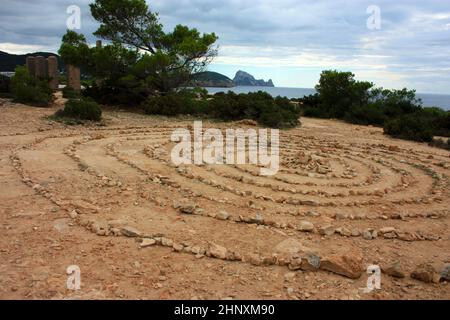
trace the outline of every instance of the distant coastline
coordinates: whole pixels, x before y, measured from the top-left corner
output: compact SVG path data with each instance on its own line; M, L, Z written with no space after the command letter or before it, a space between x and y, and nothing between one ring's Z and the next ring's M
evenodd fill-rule
M257 79L252 75L244 71L239 70L233 79L219 73L210 71L201 72L193 75L192 79L190 82L189 86L194 87L229 88L240 86L268 87L273 87L275 86L271 78L267 81L261 79Z
M304 96L316 93L315 89L311 88L296 88L274 87L246 86L237 86L228 88L214 87L205 87L209 93L213 94L219 92L224 92L231 91L237 93L244 93L262 91L266 92L273 96L284 96L290 99L304 97ZM448 111L450 111L450 95L439 94L417 93L417 97L421 99L424 107L438 107Z

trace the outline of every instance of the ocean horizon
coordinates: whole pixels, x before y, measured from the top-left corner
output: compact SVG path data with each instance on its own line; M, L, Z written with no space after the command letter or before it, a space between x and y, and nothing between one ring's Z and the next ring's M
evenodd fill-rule
M207 91L212 94L220 92L226 92L230 91L234 92L238 94L243 93L262 91L266 92L275 97L278 96L286 97L290 99L303 97L307 95L314 94L316 91L312 88L303 88L281 87L270 87L248 86L235 86L237 87L226 88L210 87L206 87ZM416 96L422 100L424 107L438 107L448 111L450 110L450 95L440 94L421 93L417 93Z

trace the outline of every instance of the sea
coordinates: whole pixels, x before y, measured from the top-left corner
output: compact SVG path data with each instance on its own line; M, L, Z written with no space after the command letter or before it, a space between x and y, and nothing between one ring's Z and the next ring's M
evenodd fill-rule
M219 92L225 92L232 91L236 93L246 93L253 92L262 91L266 92L275 97L278 96L286 97L290 99L295 98L300 98L306 95L314 94L316 92L315 89L309 88L294 88L272 87L244 86L236 86L238 87L226 88L220 88L210 87L206 88L209 93L213 94ZM424 107L438 107L448 111L450 111L450 95L438 94L421 93L417 93L416 96L422 100Z

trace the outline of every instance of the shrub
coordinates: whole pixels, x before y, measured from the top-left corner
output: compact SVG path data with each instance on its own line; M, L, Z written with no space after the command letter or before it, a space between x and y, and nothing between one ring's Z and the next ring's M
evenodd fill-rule
M225 120L233 120L252 119L263 125L274 128L286 128L293 127L299 124L300 109L292 103L286 98L277 97L275 99L267 93L259 91L259 92L244 94L236 94L232 92L216 94L210 102L210 112L213 117Z
M297 100L302 104L303 107L310 107L317 108L320 104L321 102L320 95L317 93L309 95L303 97Z
M8 77L3 75L0 75L0 92L3 93L9 93L10 91L11 78Z
M291 103L287 98L278 97L274 99L268 93L260 92L245 94L236 94L232 92L215 94L211 99L204 99L200 98L196 91L182 91L178 93L172 93L162 96L148 98L143 105L144 110L146 114L156 114L169 116L173 116L181 114L188 115L199 115L227 121L250 119L258 121L262 125L275 128L286 128L293 127L299 124L299 108Z
M140 91L138 87L123 86L118 84L111 84L106 81L99 87L95 84L86 88L83 92L83 96L88 97L96 101L97 103L107 105L117 105L131 107L138 106L144 102L146 98L146 94Z
M80 97L80 94L75 90L71 87L67 86L63 88L62 93L63 97L67 99L76 99Z
M11 91L14 101L21 103L29 104L42 107L47 106L51 103L53 97L52 95L52 91L48 84L47 80L37 79L30 75L26 67L16 67L15 74L11 81Z
M11 90L10 86L11 82L11 78L10 78L6 76L0 75L0 97L8 98L12 98Z
M422 142L429 142L433 140L433 125L429 118L423 116L423 112L415 112L417 113L403 115L393 119L386 122L384 126L384 133L398 138Z
M78 100L71 99L66 102L64 109L58 111L55 115L58 117L64 117L71 118L79 120L86 120L97 121L101 120L102 111L99 105L94 101L90 99L85 99Z
M386 115L383 112L377 105L371 104L359 106L351 106L349 110L345 113L344 120L350 123L365 125L370 125L383 126L386 119Z

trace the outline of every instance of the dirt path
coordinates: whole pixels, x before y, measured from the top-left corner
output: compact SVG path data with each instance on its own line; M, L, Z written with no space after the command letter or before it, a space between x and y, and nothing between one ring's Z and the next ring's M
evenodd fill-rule
M438 272L450 261L449 198L450 152L420 144L386 138L378 128L356 126L328 120L302 119L302 127L280 133L282 169L274 177L261 177L254 166L172 166L170 160L170 135L175 128L188 128L193 122L109 111L104 113L106 126L67 126L47 120L61 102L49 109L35 108L0 100L0 299L72 299L76 298L175 299L450 299L448 282L427 283L410 278L410 273L423 263L432 263ZM306 252L313 253L324 261L331 255L349 254L362 257L362 266L377 264L384 268L397 261L404 279L382 273L382 290L365 294L367 274L353 279L323 270L303 271L293 266L292 261ZM66 289L66 267L77 264L81 271L81 290L73 291ZM204 122L204 127L235 128L236 124Z

